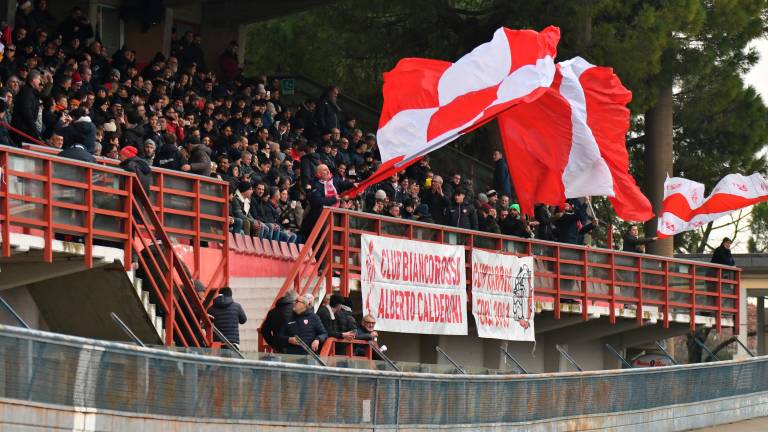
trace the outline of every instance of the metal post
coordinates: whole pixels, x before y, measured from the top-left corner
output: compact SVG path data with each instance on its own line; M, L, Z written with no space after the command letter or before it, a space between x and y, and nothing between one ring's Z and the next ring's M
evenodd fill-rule
M20 325L22 327L29 329L31 328L21 317L14 309L14 308L7 303L1 296L0 298L0 303L3 307Z
M463 369L461 365L456 362L442 349L438 346L436 346L436 351L442 355L453 365L456 370L462 374L467 374L465 370Z
M664 354L674 365L678 365L678 364L675 360L666 350L658 341L655 341L656 346L661 350Z
M608 350L610 352L615 356L628 368L633 368L633 366L611 345L607 343L606 342L605 346Z
M135 334L114 312L109 312L112 319L121 329L124 333L138 345L142 347L146 347L145 345Z
M567 352L567 351L558 344L554 346L566 360L570 363L580 372L584 371L583 370L579 365Z
M215 325L211 324L211 329L212 327L213 332L216 336L218 338L231 350L235 352L241 359L245 359L245 357L239 349L227 338L223 335Z
M300 346L317 362L321 365L323 366L327 366L327 364L316 354L302 339L297 336L295 336L297 341L299 342L299 346Z
M373 349L375 353L381 357L388 365L396 371L398 372L402 372L402 370L383 353L379 347L375 345L373 341L368 341L369 346Z
M715 361L720 361L720 360L700 339L696 337L693 337L694 341L708 353L708 357L704 359L705 363L710 357L715 359Z
M513 362L520 371L524 374L528 374L528 371L503 347L499 347L499 348L505 356Z

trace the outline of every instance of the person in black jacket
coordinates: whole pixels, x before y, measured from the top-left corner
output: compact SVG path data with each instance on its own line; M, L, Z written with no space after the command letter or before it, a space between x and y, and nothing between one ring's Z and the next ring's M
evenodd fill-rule
M711 262L713 263L731 266L735 266L735 261L732 256L731 250L732 240L726 236L722 241L720 246L715 249L712 257Z
M355 339L355 329L353 325L350 329L350 321L342 309L343 301L343 297L338 294L332 294L328 305L324 305L319 308L317 314L327 332L329 337L333 337L337 339L350 340ZM344 347L342 344L337 347L337 354L344 353Z
M286 353L291 354L305 354L304 350L299 344L298 339L300 339L315 352L319 350L321 345L327 339L328 335L320 319L312 310L314 298L311 294L305 294L295 300L293 308L293 315L291 320L281 329L278 339L280 344L286 346Z
M441 176L436 175L432 180L430 189L424 192L422 199L422 202L428 206L435 223L441 224L444 223L446 209L450 206L450 199L442 190L443 180Z
M291 319L293 315L293 305L296 298L294 290L290 290L277 301L275 305L268 313L260 329L260 333L266 343L276 352L284 352L286 347L280 343L278 336L281 330Z
M321 133L325 133L334 128L340 128L341 126L340 118L339 118L341 110L337 104L337 100L339 93L338 87L334 86L329 86L321 98L315 111L315 117Z
M7 104L4 99L0 98L0 145L4 145L13 146L14 144L6 127L5 126L6 120Z
M147 196L150 194L150 186L152 182L152 177L151 168L147 161L139 157L138 156L138 151L135 147L130 146L122 148L119 153L120 161L120 166L126 171L133 172L138 178Z
M33 70L29 72L26 83L15 98L12 119L12 126L35 139L42 140L41 130L42 122L41 102L39 97L42 86L42 77L39 71ZM23 141L28 139L19 134L14 133L13 136L16 146L20 147Z
M639 238L639 232L637 226L631 226L628 231L623 237L623 244L622 251L642 253L646 252L645 251L645 244L649 243L658 239L658 237L644 238Z
M212 306L208 309L208 313L213 317L213 325L231 342L236 345L240 343L239 332L239 325L245 324L247 317L241 305L233 300L231 287L224 287L219 290L219 295L215 298Z
M495 190L501 195L505 195L512 198L512 189L510 173L506 162L502 155L501 151L497 150L492 153L492 158L494 162L494 166L493 185Z
M84 162L96 163L97 161L95 157L90 153L86 149L82 144L77 143L65 149L59 153L60 157L83 161Z
M301 229L301 233L305 239L309 236L321 213L324 206L330 206L335 207L339 205L339 199L338 194L355 186L351 183L347 182L334 181L333 176L329 168L322 164L317 166L315 173L317 178L312 184L311 192L309 197L310 207L304 218Z
M453 193L453 201L450 206L446 211L445 225L450 226L467 229L476 230L478 229L478 219L476 210L473 206L464 202L466 194L462 189L456 189Z
M596 227L597 221L590 222L585 225L581 225L580 215L576 211L570 202L566 202L554 216L557 240L559 242L571 244L581 244L584 235Z

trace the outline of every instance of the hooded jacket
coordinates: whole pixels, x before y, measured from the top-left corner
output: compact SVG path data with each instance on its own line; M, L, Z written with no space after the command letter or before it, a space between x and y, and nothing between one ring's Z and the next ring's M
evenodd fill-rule
M152 180L151 168L148 162L144 159L137 156L125 160L120 163L120 166L126 171L136 174L145 192L149 197L150 191L150 187Z
M247 320L246 315L241 305L234 301L232 297L223 295L219 295L214 301L208 311L213 317L213 323L226 338L231 342L236 343L240 343L239 334L239 325L244 324Z
M95 149L96 135L96 129L89 116L86 116L81 117L70 125L71 131L71 139L73 140L72 144L82 144L85 149L90 153L93 154Z
M292 309L294 300L291 296L285 295L278 300L274 308L270 310L260 330L260 332L265 342L277 352L284 352L285 346L281 344L278 337L280 332L283 328L291 319L293 315Z

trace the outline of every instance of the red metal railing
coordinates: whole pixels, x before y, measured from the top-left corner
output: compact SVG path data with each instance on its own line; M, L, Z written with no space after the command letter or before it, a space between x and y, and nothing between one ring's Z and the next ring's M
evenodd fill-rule
M110 242L123 249L125 270L130 270L135 255L147 275L147 282L165 319L166 343L176 343L187 346L204 346L211 343L210 320L194 289L194 284L172 247L172 242L150 202L133 174L116 168L61 158L51 155L0 145L0 238L2 242L2 257L11 256L11 231L18 231L41 236L43 240L43 260L51 263L54 257L53 242L57 234L83 239L85 266L93 266L93 240ZM142 252L147 248L158 251L157 255L142 256Z
M367 341L359 340L347 340L328 337L321 348L319 355L322 357L326 357L342 355L346 357L356 358L368 360L372 360L373 351ZM360 356L355 355L355 347L359 347L364 347L364 355ZM343 347L343 354L337 354L337 348L339 346Z
M150 192L152 206L159 216L167 233L175 240L182 244L190 244L193 252L193 261L190 269L194 278L199 278L201 266L201 247L204 242L210 245L219 245L226 252L229 247L228 224L229 210L228 183L213 178L176 171L152 167L153 179ZM41 142L34 144L25 143L23 147L28 150L56 156L60 151ZM229 262L227 253L222 253L220 270L221 277L214 276L214 280L227 280ZM97 157L98 164L117 167L120 162L113 159ZM207 290L221 288L206 286Z
M163 228L159 217L152 209L151 203L136 176L131 176L129 188L133 210L133 220L138 219L139 223L133 223L133 251L151 287L154 297L164 313L165 337L165 345L176 345L201 347L210 346L213 341L212 323L202 302L195 289L191 276L175 252L169 237Z
M688 314L691 328L695 328L695 316L703 314L714 315L717 331L721 329L724 316L733 318L735 334L739 332L739 281L740 269L708 263L507 236L392 218L345 210L326 208L321 216L279 292L275 301L292 287L299 295L308 292L317 295L324 286L329 293L335 276L342 296L348 296L351 283L360 279L360 237L363 233L428 242L463 245L467 252L467 288L471 290L471 248L477 248L535 257L535 293L538 301L552 302L554 318L559 319L561 314L560 304L563 300L579 304L582 317L588 319L589 305L606 306L611 324L615 323L617 306L634 308L638 325L643 323L645 307L658 307L665 328L669 326L670 314Z

